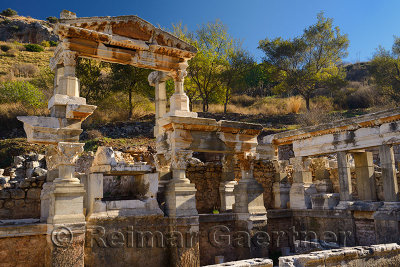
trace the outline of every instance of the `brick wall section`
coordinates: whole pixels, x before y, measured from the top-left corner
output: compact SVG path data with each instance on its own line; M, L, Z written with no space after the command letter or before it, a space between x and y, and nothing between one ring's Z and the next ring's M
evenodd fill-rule
M41 190L47 176L40 176L38 177L28 178L24 180L19 183L15 184L11 187L0 190L0 219L12 219L35 218L40 218L40 198Z

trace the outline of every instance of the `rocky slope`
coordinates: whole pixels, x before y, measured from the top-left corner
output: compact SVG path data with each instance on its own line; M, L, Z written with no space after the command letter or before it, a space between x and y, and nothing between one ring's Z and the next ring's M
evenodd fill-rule
M16 16L8 17L0 15L0 41L17 41L23 43L40 43L43 41L57 41L58 39L57 35L53 33L52 24L44 21L27 17L20 16Z

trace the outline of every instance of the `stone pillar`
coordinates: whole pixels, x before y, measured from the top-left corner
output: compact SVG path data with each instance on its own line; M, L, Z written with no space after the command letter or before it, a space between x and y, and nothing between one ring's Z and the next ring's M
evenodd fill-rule
M186 178L186 174L185 174L188 161L192 156L192 151L188 150L176 150L172 152L172 161L171 165L172 175L172 180L167 184L165 193L166 203L166 212L169 217L182 217L197 216L196 202L195 195L196 192L195 185L190 183L190 180Z
M355 169L356 175L358 196L360 200L371 201L377 201L376 191L374 170L373 157L373 152L357 152L353 154L355 165Z
M197 117L197 113L189 111L189 99L184 90L184 78L187 74L186 69L188 65L185 61L184 63L180 63L180 69L173 72L172 76L174 80L175 88L175 93L171 96L170 101L170 111L165 115L168 116L192 117Z
M235 202L233 206L233 212L246 214L253 215L266 215L266 210L264 204L263 194L264 190L262 186L256 181L253 174L255 154L247 153L237 155L241 171L242 178L240 180L234 187Z
M156 71L149 74L148 80L150 85L155 87L155 119L156 121L154 129L154 135L155 137L162 133L163 132L162 127L159 126L159 121L166 113L166 107L167 103L166 94L166 82L165 82L169 77L164 73L160 71Z
M234 180L235 176L234 170L235 166L235 159L234 154L224 154L222 161L222 173L221 182L219 187L219 191L221 202L221 211L224 212L232 210L232 207L235 202L235 196L233 191L235 186L238 183Z
M385 145L387 144L379 146L379 152L382 172L383 184L384 202L395 202L399 201L399 194L397 181L395 163L393 149L391 145Z
M287 173L285 172L279 172L275 174L273 186L274 202L274 208L277 209L287 209L290 199L289 195L291 186L288 182Z
M351 172L349 162L349 156L350 156L347 152L343 151L339 152L337 152L338 172L339 179L340 193L340 202L344 201L344 202L353 200L352 199L352 195Z
M85 217L83 211L84 186L80 183L79 179L74 177L75 168L75 164L79 154L83 151L83 143L78 143L60 142L58 145L58 163L59 175L54 181L50 190L49 212L47 220L48 226L47 240L48 246L48 252L46 258L46 266L84 266L84 251L85 229Z
M81 152L83 152L84 143L79 143L59 142L58 147L59 153L58 157L59 161L58 167L59 171L59 177L56 178L53 183L53 189L51 193L51 197L49 215L47 222L53 224L73 223L80 222L85 222L85 218L83 212L83 196L85 192L83 184L81 184L79 179L74 177L75 167L76 160Z
M293 166L293 183L290 189L290 209L312 209L311 195L315 194L317 193L315 185L312 182L312 174L309 168L311 163L311 159L305 159L301 157L290 158L290 162Z

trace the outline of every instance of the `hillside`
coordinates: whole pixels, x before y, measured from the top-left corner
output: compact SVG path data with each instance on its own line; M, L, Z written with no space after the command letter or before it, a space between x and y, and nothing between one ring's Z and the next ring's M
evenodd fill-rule
M16 41L22 43L40 43L43 41L58 41L58 37L53 32L53 25L45 21L34 19L29 17L17 16L8 17L0 15L0 41Z

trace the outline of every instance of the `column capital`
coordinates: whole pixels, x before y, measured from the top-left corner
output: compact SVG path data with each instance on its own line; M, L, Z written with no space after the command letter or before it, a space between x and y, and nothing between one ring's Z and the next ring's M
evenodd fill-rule
M156 84L167 81L167 80L171 78L167 75L167 73L160 71L154 71L150 73L148 77L148 81L151 87L152 86L156 86Z
M175 82L183 82L185 77L187 76L187 72L186 70L188 66L187 62L182 62L184 63L179 63L179 69L175 70L171 72L171 75Z
M171 165L172 169L179 170L186 170L187 165L189 161L192 157L193 151L189 150L179 150L172 152L172 160Z
M76 161L78 159L80 152L81 154L84 150L83 148L84 144L82 143L61 142L60 142L58 144L58 165L75 165Z

